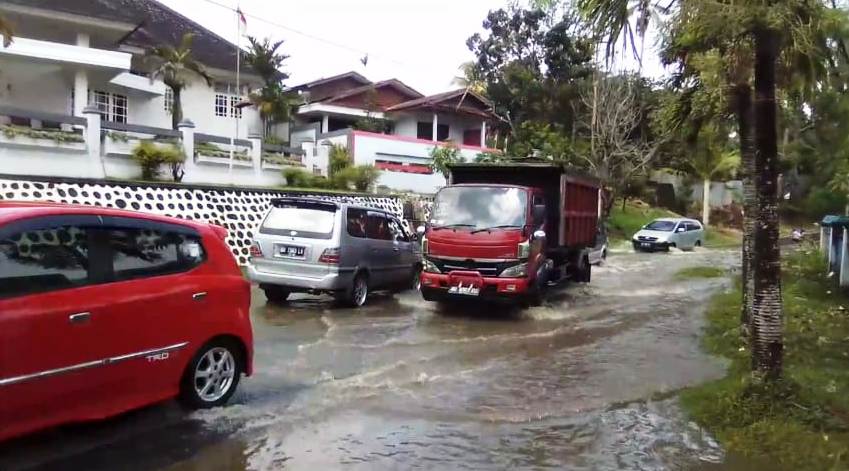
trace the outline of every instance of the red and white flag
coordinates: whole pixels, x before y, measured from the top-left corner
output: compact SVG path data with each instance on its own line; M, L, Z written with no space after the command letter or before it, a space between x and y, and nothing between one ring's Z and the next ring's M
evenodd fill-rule
M241 9L237 7L236 12L238 16L239 24L239 34L241 35L245 35L246 33L247 27L247 23L246 18L244 14L241 10Z

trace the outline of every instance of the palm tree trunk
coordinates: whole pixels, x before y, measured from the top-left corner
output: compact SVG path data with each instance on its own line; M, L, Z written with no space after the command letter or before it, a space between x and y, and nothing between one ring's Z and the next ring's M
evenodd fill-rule
M710 210L710 202L711 178L704 178L703 183L703 187L702 218L704 226L706 226L709 224Z
M753 122L752 93L751 85L747 82L737 84L734 88L733 102L737 119L742 168L743 200L742 281L741 324L748 334L750 330L750 321L754 296L753 241L754 234L756 205L755 170L755 151L752 133Z
M172 129L177 130L179 124L182 120L182 112L181 95L182 89L178 87L171 87L173 92L172 115Z
M778 35L772 29L760 28L754 32L755 52L755 143L756 147L755 162L757 173L756 187L758 200L754 233L754 295L752 315L752 368L768 379L775 379L781 376L783 345L783 320L781 286L780 248L778 242L779 230L777 190L778 168L775 91L776 77L775 67L778 50Z

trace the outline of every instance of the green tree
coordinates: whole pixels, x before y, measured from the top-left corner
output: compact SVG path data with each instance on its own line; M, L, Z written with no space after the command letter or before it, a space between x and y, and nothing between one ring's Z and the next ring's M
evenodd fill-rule
M290 76L281 69L284 62L289 56L278 52L284 41L271 42L269 38L261 40L248 36L250 46L245 55L245 61L257 75L259 75L263 83L261 88L250 93L249 98L257 109L263 122L263 133L267 138L271 133L271 128L274 124L289 121L291 114L291 110L300 100L297 95L286 91L283 82Z
M344 145L338 144L332 144L329 153L328 173L331 178L343 170L349 167L353 164L353 159L348 150Z
M207 85L212 85L212 79L206 71L205 67L192 57L192 47L193 37L192 33L185 33L178 46L168 45L162 45L149 49L145 58L154 65L150 75L151 80L160 79L173 91L172 128L176 130L183 117L181 94L191 77L199 77L205 81Z

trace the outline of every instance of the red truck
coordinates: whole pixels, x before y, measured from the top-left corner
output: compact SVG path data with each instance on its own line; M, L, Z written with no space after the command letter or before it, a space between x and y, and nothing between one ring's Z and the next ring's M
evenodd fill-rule
M599 184L592 179L574 174L556 163L523 163L502 164L461 164L450 167L449 184L436 194L433 211L425 227L417 228L422 240L423 264L421 291L425 300L436 301L464 298L503 300L522 304L537 305L543 301L549 283L567 279L579 282L590 282L591 270L588 255L597 234L599 207Z

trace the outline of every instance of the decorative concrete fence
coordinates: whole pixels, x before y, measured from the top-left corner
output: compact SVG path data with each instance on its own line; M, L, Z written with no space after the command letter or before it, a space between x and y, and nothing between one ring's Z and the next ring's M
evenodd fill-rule
M49 176L53 177L134 179L140 177L141 169L132 159L132 151L142 141L151 141L158 146L176 145L181 148L187 157L184 166L183 182L247 186L279 186L285 183L282 173L284 167L303 167L314 158L314 142L302 142L298 148L264 144L260 135L252 134L246 140L195 133L195 125L188 120L181 123L178 130L105 121L101 119L100 111L94 107L85 108L83 117L41 112L0 105L0 172L5 174Z
M386 210L403 219L408 230L414 230L413 222L407 219L416 212L409 210L413 203L394 196L347 195L278 191L263 189L240 188L162 183L135 183L88 179L53 178L0 175L0 200L47 201L126 209L217 224L227 228L229 232L227 242L238 262L242 265L246 263L251 242L258 225L269 208L271 199L283 196L308 196L332 201L345 202Z
M820 236L820 250L827 256L828 260L829 272L834 273L838 276L840 286L845 287L849 286L849 216L827 216L821 221Z

